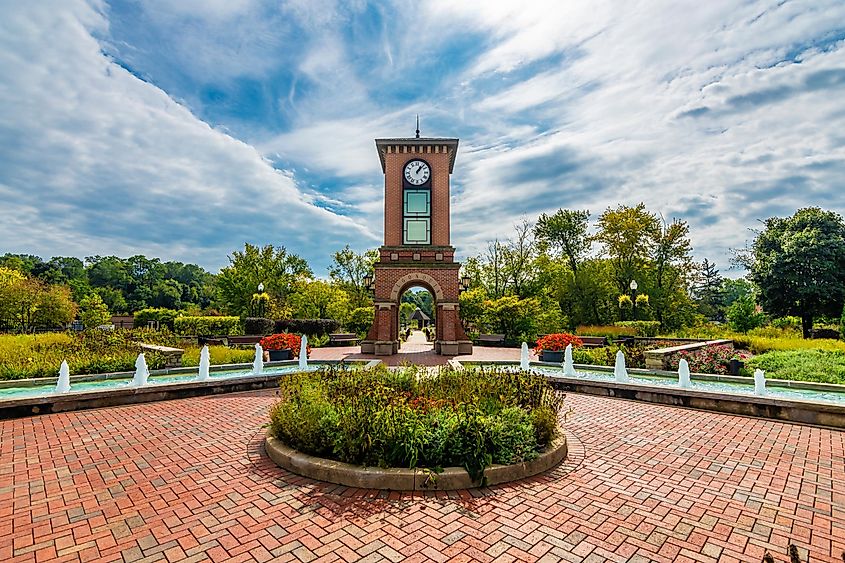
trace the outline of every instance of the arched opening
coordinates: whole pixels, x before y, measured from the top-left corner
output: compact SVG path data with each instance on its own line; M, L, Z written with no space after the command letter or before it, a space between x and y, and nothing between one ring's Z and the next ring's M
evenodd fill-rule
M436 331L436 298L433 291L419 283L412 283L400 293L397 311L398 315L399 338L401 342L399 351L422 351L426 344L433 344L437 336Z

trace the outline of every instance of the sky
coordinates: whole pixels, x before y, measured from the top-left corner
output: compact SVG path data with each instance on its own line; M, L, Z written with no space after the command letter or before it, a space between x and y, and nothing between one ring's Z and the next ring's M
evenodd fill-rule
M44 256L144 255L196 263L216 272L243 243L280 245L308 259L317 275L324 275L332 253L348 243L359 252L382 244L383 179L373 138L413 136L418 113L423 135L461 138L452 181L452 242L461 258L481 253L490 239L512 237L514 224L561 208L590 210L594 219L606 208L643 202L651 212L688 221L696 260L707 258L728 274L731 248L743 247L763 219L813 205L845 213L845 2L840 1L585 1L519 2L267 0L0 0L0 251Z

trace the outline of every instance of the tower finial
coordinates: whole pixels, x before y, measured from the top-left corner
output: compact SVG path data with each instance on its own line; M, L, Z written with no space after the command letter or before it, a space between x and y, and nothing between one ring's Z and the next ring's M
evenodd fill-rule
M417 113L416 120L416 138L420 138L419 120L419 116Z

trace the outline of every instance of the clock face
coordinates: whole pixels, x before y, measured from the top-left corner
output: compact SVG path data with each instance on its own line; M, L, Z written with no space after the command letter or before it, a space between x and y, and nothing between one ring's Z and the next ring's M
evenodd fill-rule
M404 176L408 183L418 186L427 182L430 176L430 169L428 164L420 160L412 160L405 165L404 172Z

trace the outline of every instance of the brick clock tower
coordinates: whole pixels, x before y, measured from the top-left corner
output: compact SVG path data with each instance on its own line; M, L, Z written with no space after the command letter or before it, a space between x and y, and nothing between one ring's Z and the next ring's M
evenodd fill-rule
M375 318L366 339L361 344L362 353L391 356L399 350L399 303L404 291L415 286L425 287L434 297L436 337L434 344L436 354L453 356L472 353L472 343L467 337L460 322L458 297L461 289L459 274L460 264L454 261L455 248L450 245L450 178L454 165L458 143L456 138L420 138L418 130L416 138L376 139L376 145L385 179L384 228L384 244L379 250L380 257L374 266L374 279L371 283L374 293Z

